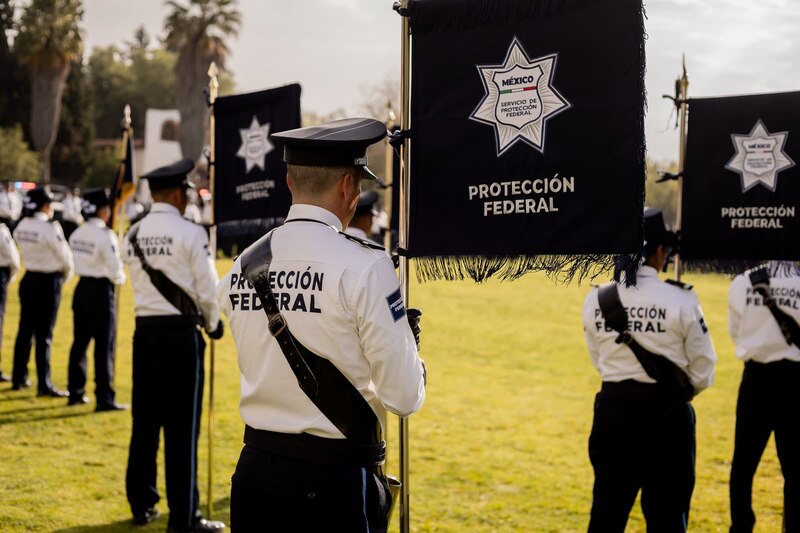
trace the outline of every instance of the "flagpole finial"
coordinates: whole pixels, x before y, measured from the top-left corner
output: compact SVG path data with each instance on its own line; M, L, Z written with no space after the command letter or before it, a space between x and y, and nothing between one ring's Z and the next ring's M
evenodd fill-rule
M385 122L389 128L393 127L396 119L396 115L393 109L391 99L387 103L387 118Z
M131 108L129 104L126 104L124 108L123 115L123 128L125 129L129 129L131 125L132 122L131 117Z
M212 61L209 66L207 73L209 77L208 92L209 100L208 98L210 104L213 104L218 94L219 83L218 80L219 69L214 61Z

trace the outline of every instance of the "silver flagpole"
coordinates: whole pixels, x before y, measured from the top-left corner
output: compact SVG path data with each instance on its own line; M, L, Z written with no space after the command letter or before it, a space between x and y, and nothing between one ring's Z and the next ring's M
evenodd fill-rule
M682 221L682 214L683 176L685 165L687 133L687 111L688 103L687 98L689 81L686 68L685 53L682 60L682 75L679 81L680 90L679 97L680 123L679 158L678 180L677 191L676 226L676 232L680 232ZM680 254L677 253L674 258L674 273L676 280L680 281L681 275L681 265Z
M399 456L401 489L400 494L400 533L410 533L410 527L409 428L409 421L405 417L400 419L399 426ZM409 20L407 16L401 16L401 119L400 126L402 131L410 130L410 92L411 74L410 61L411 41ZM407 249L408 233L409 194L410 172L410 156L411 146L410 139L406 138L401 147L399 225L399 246L403 249ZM401 289L406 306L409 306L409 265L408 258L401 253L399 265ZM408 9L409 0L403 0L400 4L401 9Z
M216 231L214 215L215 175L215 126L214 105L218 92L218 68L213 60L208 68L209 83L208 87L210 112L209 123L209 150L210 154L208 164L209 186L211 195L210 208L209 248L215 263L217 255L216 238ZM208 421L208 462L207 515L211 520L213 509L213 452L214 418L215 365L215 340L210 338L209 416Z

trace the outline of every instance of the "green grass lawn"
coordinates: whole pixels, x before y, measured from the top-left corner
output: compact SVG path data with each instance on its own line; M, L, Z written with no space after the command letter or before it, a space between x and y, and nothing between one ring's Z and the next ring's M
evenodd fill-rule
M428 366L428 399L421 412L411 418L411 523L414 531L481 532L583 532L588 522L593 478L587 450L594 396L600 381L590 362L583 342L580 309L589 284L560 287L538 274L510 283L437 282L411 286L411 305L423 308L422 354ZM145 528L132 527L123 487L131 424L130 412L94 413L94 405L67 408L64 400L35 398L35 388L13 393L5 383L0 390L0 531L75 532L164 531L166 516ZM687 276L699 292L719 357L716 384L694 401L698 419L697 481L690 520L691 531L728 531L728 479L732 452L736 395L742 364L736 361L727 331L727 279L716 276ZM234 344L228 335L217 346L213 484L214 518L228 520L230 479L240 450L243 426L238 414L239 385ZM780 531L783 481L772 443L760 467L754 490L758 532ZM129 284L122 291L116 383L119 402L130 402L133 296ZM65 288L53 343L52 369L55 385L65 387L72 326L72 279ZM2 369L9 374L19 312L16 283L10 289L2 346ZM206 513L208 440L206 401L199 453L201 500ZM389 471L397 471L397 423L391 419ZM637 504L627 531L644 532L644 524ZM163 468L159 465L162 514L167 512L163 482ZM219 261L221 273L231 264ZM32 356L30 373L36 377Z

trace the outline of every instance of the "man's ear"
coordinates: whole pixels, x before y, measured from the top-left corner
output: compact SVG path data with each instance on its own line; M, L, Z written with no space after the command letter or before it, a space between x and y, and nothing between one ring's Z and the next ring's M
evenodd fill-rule
M291 194L293 194L293 183L291 178L289 174L287 173L285 177L287 185L289 189Z

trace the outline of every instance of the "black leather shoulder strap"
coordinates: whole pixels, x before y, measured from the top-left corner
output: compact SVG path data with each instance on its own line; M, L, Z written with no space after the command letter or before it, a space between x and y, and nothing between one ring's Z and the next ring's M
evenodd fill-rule
M140 224L136 223L130 230L128 234L128 239L133 249L134 253L140 261L142 268L148 276L152 284L167 301L179 310L182 315L198 317L198 323L200 323L199 312L195 303L192 299L185 291L166 276L163 272L152 267L147 261L137 239Z
M601 312L606 324L619 333L615 342L619 344L625 343L633 353L649 377L661 384L678 389L687 401L694 396L694 388L685 372L674 363L662 355L651 352L639 344L633 337L629 331L627 313L620 300L617 283L612 282L600 286L598 290L598 300Z
M668 279L664 282L669 284L685 290L691 290L693 289L693 285L683 282L677 280L669 279Z
M787 344L793 344L800 349L800 325L791 316L781 309L778 306L771 294L770 287L770 277L767 268L762 268L764 267L750 271L749 278L755 292L760 295L763 301L777 322Z
M331 361L314 353L299 342L291 333L285 319L279 310L277 301L269 283L269 269L272 258L271 241L271 231L244 251L241 256L242 273L254 288L268 317L269 330L278 343L302 390L315 405L349 440L367 444L380 443L380 425L374 412L362 395Z
M385 251L384 247L374 242L367 239L363 239L349 234L345 232L339 232L342 236L365 247L376 250Z

